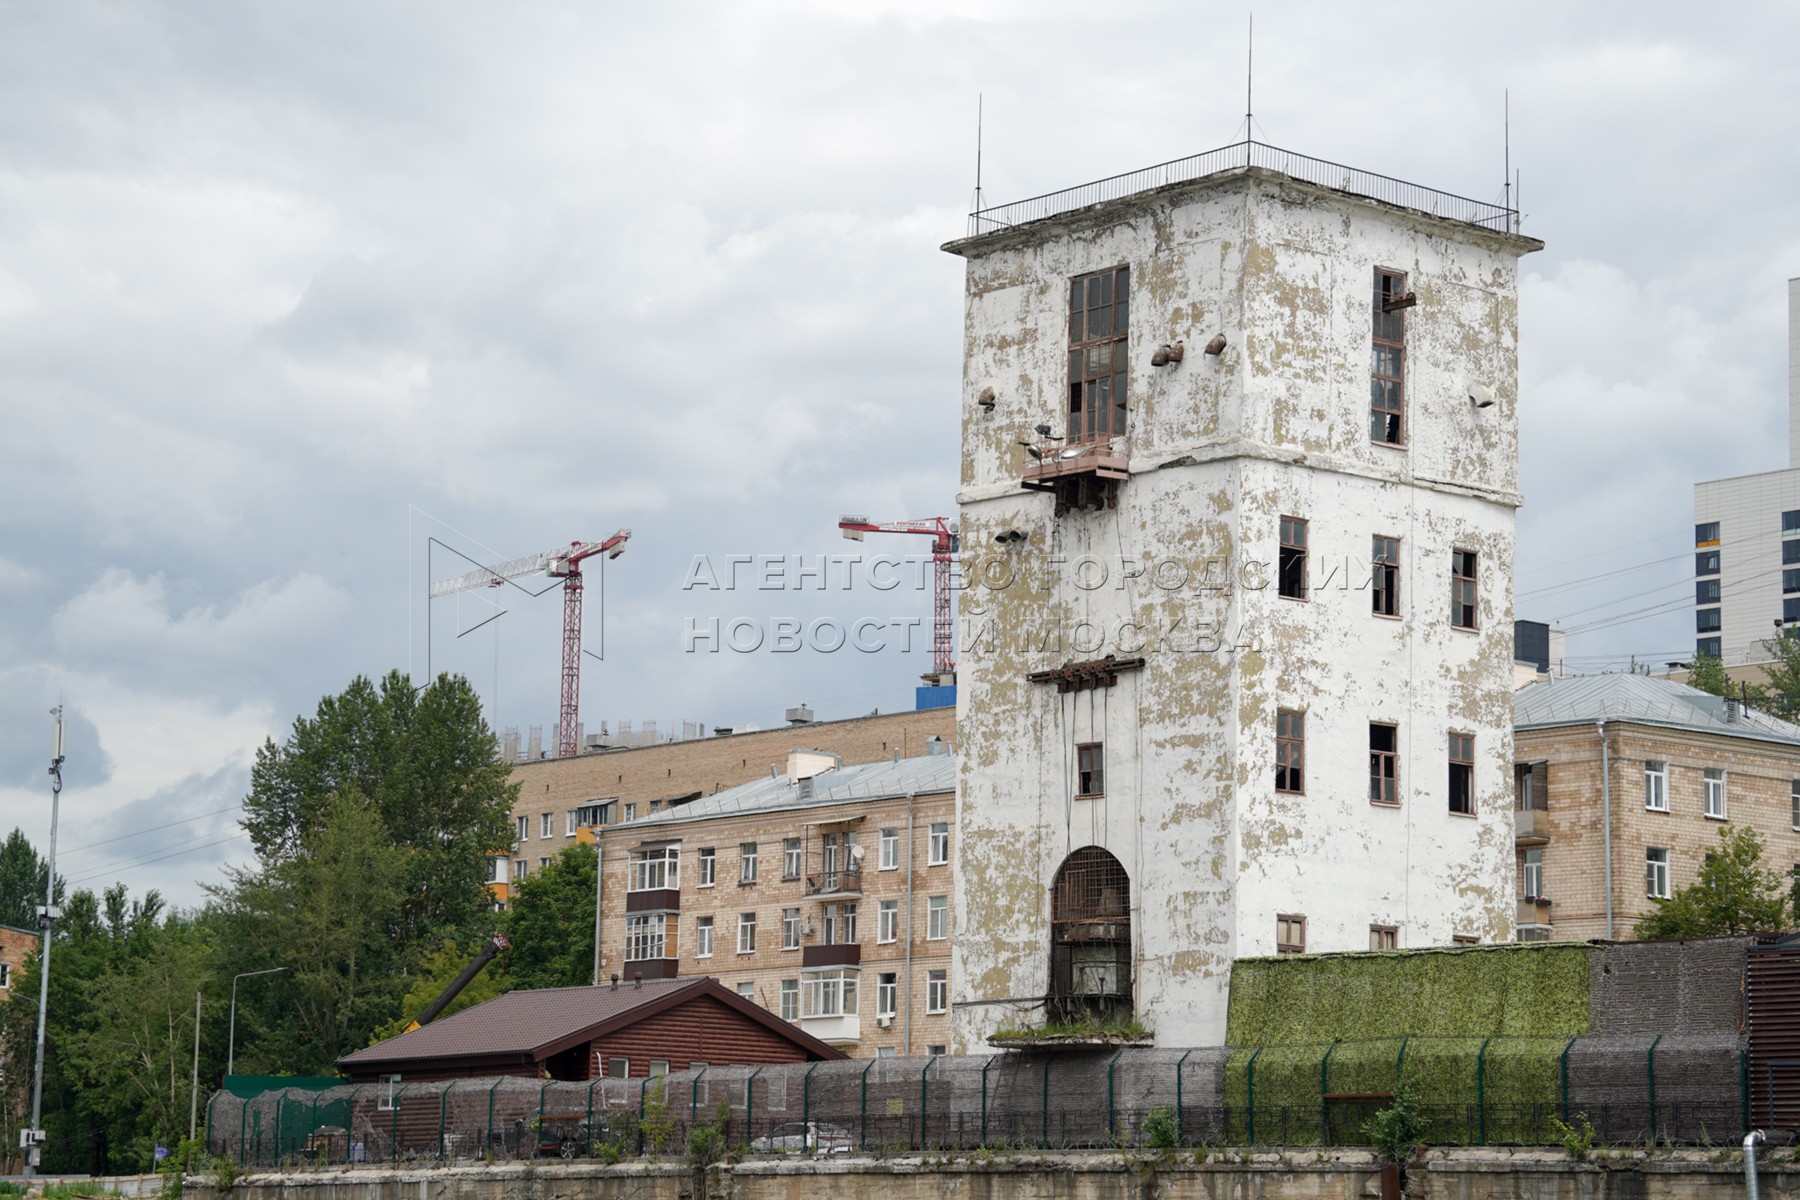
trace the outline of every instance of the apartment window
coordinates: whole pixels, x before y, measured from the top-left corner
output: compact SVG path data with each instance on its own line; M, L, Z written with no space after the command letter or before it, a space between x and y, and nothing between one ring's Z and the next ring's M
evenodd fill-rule
M1701 633L1714 633L1721 631L1721 608L1712 607L1696 609L1696 632ZM1792 600L1784 601L1784 605L1793 604Z
M898 925L898 900L880 900L878 904L878 943L891 943L897 941ZM1800 790L1796 794L1796 828L1800 828ZM1796 782L1796 788L1800 789L1800 780Z
M1800 622L1800 597L1785 597L1782 603L1782 621L1784 625L1793 623Z
M548 839L554 836L554 813L541 813L540 822L540 838Z
M543 856L538 859L538 865L540 869L549 867L551 860L549 856Z
M573 836L579 829L597 827L611 822L611 814L614 807L613 802L582 805L568 811L565 836Z
M1129 267L1120 267L1073 279L1070 292L1069 393L1067 436L1070 443L1100 441L1125 433L1128 363L1127 331L1128 319Z
M701 916L696 918L695 939L695 956L702 958L712 957L714 951L714 918L710 916Z
M629 802L624 804L624 821L628 822L636 819L638 805L634 802Z
M628 962L664 958L666 943L665 914L628 914L626 922L625 958Z
M698 887L710 887L714 885L716 878L716 848L702 848L699 852L699 874Z
M1724 769L1708 768L1704 770L1704 791L1705 817L1724 821L1727 817L1726 806L1726 778Z
M738 928L737 951L741 954L755 953L756 945L756 936L757 914L753 912L740 913Z
M1306 919L1303 915L1283 914L1277 916L1277 953L1305 953Z
M1781 522L1781 532L1784 537L1800 535L1800 510L1789 510L1783 512Z
M1716 636L1698 638L1696 642L1696 657L1720 658L1722 645L1721 638Z
M526 859L515 859L512 864L512 871L514 882L521 882L527 878L528 866Z
M799 878L802 872L802 844L800 838L786 838L783 842L783 878L790 880Z
M1783 565L1791 565L1800 563L1800 539L1783 541L1782 546L1782 553L1781 557ZM1711 581L1716 585L1718 580Z
M1371 925L1369 930L1370 938L1370 949L1374 951L1393 950L1397 949L1397 927L1389 925Z
M934 1057L942 1057L947 1055L947 1046L944 1044L928 1044L926 1048L926 1055Z
M892 1058L896 1056L896 1048L891 1045L886 1045L877 1048L877 1058Z
M0 962L0 990L6 989L10 989L10 978L11 964Z
M1649 760L1644 763L1645 785L1645 806L1648 811L1668 812L1668 765L1665 761Z
M757 880L758 843L751 842L740 844L740 883L752 883Z
M1102 743L1087 743L1076 746L1077 770L1077 797L1090 798L1104 795L1104 751Z
M1714 522L1695 524L1695 541L1697 546L1705 546L1717 544L1720 539L1720 523Z
M1370 437L1373 442L1390 445L1404 445L1403 411L1404 405L1404 316L1405 274L1376 268L1373 280L1372 315Z
M515 818L516 826L516 834L515 841L521 843L529 839L529 818L524 815L520 815Z
M510 860L505 857L497 857L489 860L489 878L488 882L497 884L506 882L508 867Z
M801 914L798 907L783 908L782 919L782 949L787 950L799 949L801 941Z
M1473 795L1474 739L1472 735L1451 732L1448 736L1449 782L1449 812L1464 815L1473 815Z
M1398 805L1397 776L1397 754L1398 726L1386 723L1370 723L1369 730L1370 771L1370 799L1373 804Z
M897 869L899 862L900 839L898 829L886 828L880 830L879 845L879 868L883 870Z
M1547 786L1548 762L1515 764L1516 808L1527 811L1547 811Z
M629 890L633 892L678 888L679 847L658 847L649 849L631 852Z
M858 985L859 971L855 968L844 968L810 973L802 979L803 997L803 1016L811 1017L856 1015L858 1008Z
M947 896L930 896L928 902L927 940L941 940L948 937L948 911Z
M1540 847L1522 851L1520 875L1521 895L1527 899L1536 899L1546 895L1543 867L1543 853Z
M1307 520L1283 515L1280 519L1278 559L1278 594L1282 597L1303 600L1307 598Z
M891 1018L897 1014L897 974L890 972L877 974L877 1017Z
M1800 593L1800 569L1783 569L1782 574L1782 590L1784 594Z
M1791 824L1793 829L1800 830L1800 780L1794 780L1791 784Z
M944 1013L949 1011L947 969L934 969L927 972L927 1000L926 1009L928 1013ZM942 1054L941 1048L933 1048L933 1053Z
M947 865L949 861L949 824L944 821L930 824L928 847L928 865Z
M1645 877L1646 895L1652 898L1667 899L1671 897L1669 856L1669 849L1652 847L1646 849Z
M1458 934L1452 936L1452 945L1475 945L1479 944L1479 938L1473 935Z
M784 1021L795 1022L800 1018L800 987L798 979L785 979L780 981L780 1016Z
M1720 604L1720 581L1715 578L1696 581L1696 603L1700 605Z
M1717 550L1697 551L1695 557L1695 576L1715 575L1720 573L1720 552Z
M1283 793L1304 794L1304 713L1280 708L1277 713L1276 746L1276 790Z
M1477 589L1478 573L1478 554L1472 551L1452 550L1452 565L1451 622L1454 628L1473 630L1478 627Z
M752 981L742 981L737 984L736 989L740 997L745 1000L753 1003L756 1001L755 986Z
M850 944L857 941L857 920L858 906L854 903L845 903L825 906L823 922L824 945Z
M1400 539L1375 535L1372 540L1372 611L1376 616L1398 617L1400 570Z

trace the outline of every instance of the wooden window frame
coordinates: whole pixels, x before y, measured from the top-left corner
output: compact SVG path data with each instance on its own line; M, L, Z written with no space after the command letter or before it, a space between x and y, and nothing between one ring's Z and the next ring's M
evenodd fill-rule
M1372 613L1377 616L1398 619L1400 602L1401 538L1376 534L1372 538L1372 568L1371 583Z
M1281 708L1277 710L1276 735L1276 775L1275 790L1281 794L1305 795L1305 711Z
M1070 282L1068 395L1065 403L1066 445L1101 443L1126 433L1129 362L1129 308L1130 270L1127 264L1073 278Z
M1278 913L1276 919L1276 953L1281 954L1306 954L1306 928L1307 918L1302 914Z
M1379 924L1370 924L1370 951L1390 951L1398 949L1398 926Z
M1454 815L1475 816L1475 734L1453 731L1448 733L1448 811ZM1464 807L1457 807L1460 798Z
M1377 445L1401 447L1406 446L1405 327L1405 308L1392 305L1406 295L1406 274L1377 266L1374 270L1371 309L1371 364L1370 441Z
M1451 555L1451 625L1454 629L1476 631L1480 629L1479 606L1479 580L1480 552L1453 548ZM1462 622L1465 609L1467 613L1467 623Z
M1284 515L1279 517L1277 573L1277 594L1282 598L1304 602L1308 600L1307 560L1309 539L1308 521L1302 518Z
M1076 745L1076 798L1099 798L1105 796L1105 758L1103 742L1089 742Z
M1399 751L1399 724L1393 722L1371 721L1369 725L1370 735L1369 803L1377 806L1395 808L1400 806L1398 765ZM1378 749L1375 744L1375 732L1378 728L1392 731L1392 747L1387 749Z

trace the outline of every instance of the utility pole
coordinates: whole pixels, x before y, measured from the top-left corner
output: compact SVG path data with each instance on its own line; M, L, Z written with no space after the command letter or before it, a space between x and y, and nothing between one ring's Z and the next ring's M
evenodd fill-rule
M44 1138L41 1122L50 962L54 921L60 914L55 905L55 857L60 793L62 789L61 767L65 757L65 733L63 709L61 704L50 710L54 720L52 759L49 768L53 795L45 903L40 912L40 1000L36 1039L36 1055L33 1082L30 1127L21 1131L21 1146L28 1151L24 1174L28 1179L36 1175Z
M194 1048L190 1103L190 1119L189 1142L194 1139L197 1126L197 1102L201 1017L201 993L196 991Z

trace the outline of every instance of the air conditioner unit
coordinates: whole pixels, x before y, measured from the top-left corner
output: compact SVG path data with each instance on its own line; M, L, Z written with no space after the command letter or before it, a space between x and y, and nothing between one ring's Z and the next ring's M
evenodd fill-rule
M894 1018L891 1016L878 1016L876 1023L878 1028L885 1029L892 1027Z

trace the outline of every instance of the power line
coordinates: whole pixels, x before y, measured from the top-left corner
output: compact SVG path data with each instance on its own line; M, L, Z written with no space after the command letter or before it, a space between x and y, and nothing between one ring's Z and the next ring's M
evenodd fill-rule
M241 809L242 805L241 802L214 811L121 835L68 850L63 853L70 854L104 846L128 839L194 822Z
M1684 553L1602 573L1515 594L1515 599L1544 595L1572 589L1588 583L1632 573L1656 566L1687 559L1689 554Z
M70 886L105 876L113 875L230 842L248 837L246 833L240 831L221 838L188 846L182 849L144 859L115 864L101 870L66 882Z

